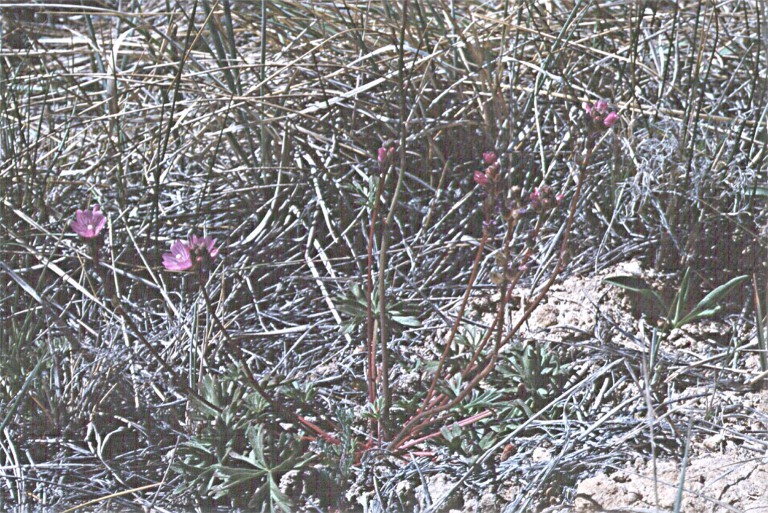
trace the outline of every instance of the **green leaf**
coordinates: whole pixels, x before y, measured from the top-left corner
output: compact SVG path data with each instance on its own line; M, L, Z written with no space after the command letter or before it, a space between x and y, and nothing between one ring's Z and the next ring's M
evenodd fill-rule
M663 311L668 311L668 308L658 293L651 288L645 281L640 278L633 276L617 276L604 279L605 282L623 289L640 294L654 302L661 307Z
M398 315L392 315L392 320L397 323L403 326L412 327L417 328L421 326L421 323L415 318L410 316Z
M716 307L698 312L694 318L690 314L685 317L681 320L680 326L693 321L705 318L710 317L718 313L722 308L721 306L716 306Z
M290 513L293 511L293 507L289 498L280 490L278 485L271 473L268 478L270 496L271 506L271 511L276 512L278 508L286 513Z
M677 325L680 320L683 316L683 309L687 300L690 280L690 267L687 267L679 288L674 298L673 303L675 309L674 316L671 315L671 311L668 315L668 319L672 319L672 324Z
M446 441L450 444L455 437L453 432L452 427L447 426L443 426L440 430L441 434Z
M732 279L726 283L718 287L705 296L685 317L680 323L678 327L688 322L712 315L720 308L717 305L711 306L720 300L732 290L736 286L742 283L749 277L743 275Z

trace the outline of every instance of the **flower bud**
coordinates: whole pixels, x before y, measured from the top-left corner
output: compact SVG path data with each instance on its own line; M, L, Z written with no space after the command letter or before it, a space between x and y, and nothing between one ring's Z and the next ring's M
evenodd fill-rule
M497 154L493 151L488 151L483 153L483 159L486 164L491 165L497 162Z

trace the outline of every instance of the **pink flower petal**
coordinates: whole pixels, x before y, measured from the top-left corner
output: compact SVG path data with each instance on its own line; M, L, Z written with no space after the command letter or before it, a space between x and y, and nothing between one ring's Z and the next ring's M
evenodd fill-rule
M172 244L171 248L171 252L175 258L178 254L179 255L186 259L189 259L190 254L188 246L184 242L177 240Z
M219 249L215 247L216 239L210 239L210 241L207 247L209 252L210 257L212 258L218 255L219 251Z
M95 231L97 234L103 229L106 224L107 220L105 216L100 216L100 217L95 226Z

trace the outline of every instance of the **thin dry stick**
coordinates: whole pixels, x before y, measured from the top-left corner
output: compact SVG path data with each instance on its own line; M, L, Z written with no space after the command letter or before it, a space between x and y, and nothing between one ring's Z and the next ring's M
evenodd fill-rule
M162 483L155 483L138 487L113 493L97 498L67 509L61 513L70 513L104 501L130 494L159 487L160 487Z
M201 279L200 288L209 313L224 337L228 348L227 354L241 369L249 383L275 411L282 418L290 422L296 422L311 434L316 434L328 442L337 445L341 443L337 438L331 435L315 424L307 420L298 414L288 409L280 404L271 397L261 385L250 370L245 359L241 353L240 348L234 343L229 335L227 330L215 311L204 283Z
M446 360L451 346L460 326L478 271L481 258L489 236L489 229L486 224L483 231L483 234L474 259L468 284L466 289L454 323L450 332L437 367L432 380L430 387L424 400L423 405L420 411L427 409L432 395L436 386L438 378Z
M127 313L123 307L117 294L112 294L112 302L115 304L114 311L128 326L138 340L142 343L152 356L171 376L174 381L183 383L177 386L189 397L193 397L200 402L215 411L220 413L222 409L207 400L185 383L176 372L163 358L160 354L149 342L141 332L133 320Z

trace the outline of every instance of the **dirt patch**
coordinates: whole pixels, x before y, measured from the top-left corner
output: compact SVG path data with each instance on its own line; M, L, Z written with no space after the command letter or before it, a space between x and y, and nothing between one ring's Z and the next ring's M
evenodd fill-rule
M685 470L685 480L681 498L680 510L689 513L710 513L731 511L768 512L768 462L765 458L748 460L720 454L710 454L693 458ZM581 513L608 511L673 511L678 500L682 469L678 463L670 461L656 461L655 476L653 462L645 462L622 469L609 476L601 473L578 484L574 511Z
M637 259L610 267L593 276L570 276L561 283L553 285L545 301L537 307L524 327L523 333L534 334L544 329L548 329L555 340L565 340L571 338L578 332L591 333L601 313L610 317L625 328L630 330L634 329L635 320L629 312L635 307L630 298L619 289L605 282L606 278L619 275L627 275L648 279L652 273L643 269ZM524 291L524 295L530 296L529 291Z

